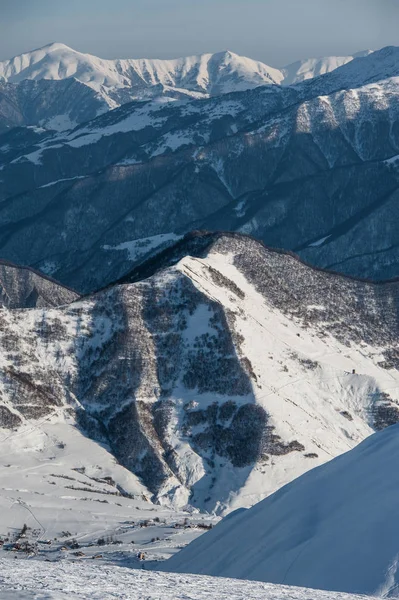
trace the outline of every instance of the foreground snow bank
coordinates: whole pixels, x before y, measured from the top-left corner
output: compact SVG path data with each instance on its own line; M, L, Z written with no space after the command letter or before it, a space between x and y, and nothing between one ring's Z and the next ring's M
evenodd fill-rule
M132 570L114 567L99 567L88 562L78 563L46 563L34 561L6 560L0 560L0 598L15 599L57 600L75 597L81 599L100 600L114 599L145 600L200 600L204 599L223 600L360 600L359 596L350 596L346 594L323 592L259 583L190 575L167 574Z
M211 531L192 543L165 564L167 570L255 580L329 590L397 597L399 593L399 572L398 568L399 538L398 503L399 481L399 426L396 425L372 436L352 451L304 475L249 510L232 513Z

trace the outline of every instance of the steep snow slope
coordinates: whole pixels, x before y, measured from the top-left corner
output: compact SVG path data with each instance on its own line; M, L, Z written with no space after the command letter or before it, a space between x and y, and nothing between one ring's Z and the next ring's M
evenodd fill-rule
M253 504L307 470L351 448L373 432L398 421L397 283L374 285L311 269L291 256L267 250L261 244L244 236L203 234L186 237L142 269L142 281L115 286L65 307L45 310L0 311L0 358L1 426L14 429L69 409L88 436L108 445L120 463L138 476L158 502L179 507L187 504L218 513ZM137 279L137 272L130 275L132 281Z
M108 600L116 598L123 600L160 600L206 600L213 598L220 600L362 600L363 597L337 593L317 591L233 580L193 576L180 576L172 574L137 571L113 567L101 568L89 563L53 565L46 563L1 560L0 565L0 594L6 594L9 599L61 600L75 598L86 600Z
M35 80L62 80L68 78L74 78L93 88L107 100L111 109L122 103L123 93L118 98L118 90L129 90L126 98L143 98L152 87L155 92L157 85L161 90L174 89L187 94L214 95L253 88L259 85L280 83L282 76L280 71L267 66L260 62L227 51L214 54L206 54L170 60L129 59L121 60L105 60L91 55L78 52L60 43L55 43L0 63L0 77L11 83L17 83L26 79Z
M250 579L325 589L393 597L397 597L399 584L398 571L399 531L396 517L399 480L397 465L399 458L399 426L394 426L374 435L350 452L304 475L248 511L241 511L229 516L211 532L195 542L168 562L165 566L171 570Z
M372 53L371 49L354 54L353 56L344 56L337 57L335 56L319 58L314 58L297 61L283 68L282 70L284 77L282 84L285 85L293 85L325 74L331 72L340 67L352 61L356 58L367 56Z
M0 306L4 306L11 309L21 308L46 307L53 307L71 303L79 298L78 294L72 290L61 285L40 273L28 268L21 267L0 260Z

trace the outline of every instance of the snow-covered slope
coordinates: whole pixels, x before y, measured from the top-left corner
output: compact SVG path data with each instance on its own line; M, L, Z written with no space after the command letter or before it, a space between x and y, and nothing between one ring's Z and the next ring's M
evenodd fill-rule
M264 64L228 51L170 60L127 59L123 60L104 60L94 56L78 52L60 43L55 43L0 63L0 129L24 125L38 125L57 130L64 131L133 100L155 99L165 101L185 100L201 98L250 89L261 85L279 84L283 77L281 72Z
M297 61L283 68L282 70L284 77L282 84L285 85L293 85L325 74L331 72L340 67L352 61L356 58L367 56L372 53L371 49L354 54L353 56L334 56L319 58L314 58Z
M0 130L6 130L21 126L44 127L50 130L62 131L72 129L80 123L93 119L97 116L109 110L108 102L95 90L75 79L68 79L64 80L24 80L17 84L0 81Z
M256 580L387 597L397 597L399 586L398 562L399 542L399 530L397 516L399 481L397 466L399 458L399 426L394 426L371 437L355 449L327 464L306 474L248 511L238 511L221 522L214 530L192 544L164 565L171 570Z
M381 95L388 95L389 101L389 93L397 91L399 72L399 47L389 46L364 56L360 56L325 75L305 82L305 89L316 91L325 95L337 90L353 90L367 86L371 90L379 91Z
M68 410L90 438L107 444L122 465L137 475L159 503L182 507L188 503L200 509L222 513L241 506L250 506L302 473L351 448L373 432L399 420L397 336L398 332L397 283L376 286L311 269L290 255L270 251L252 239L235 235L199 234L185 238L117 285L65 307L44 310L0 311L0 357L1 427L17 429Z
M280 84L282 77L281 72L262 63L227 51L214 54L206 54L170 60L144 59L107 60L78 52L60 43L54 43L40 49L21 55L0 63L0 77L11 83L18 83L26 79L33 80L59 80L74 78L91 87L106 99L112 109L126 101L175 90L183 95L193 96L216 95L233 91L239 91L266 84Z
M168 101L195 99L251 89L263 85L290 85L330 71L350 61L355 57L333 57L299 62L280 70L228 51L169 60L130 59L122 60L106 60L87 54L80 53L60 43L54 43L40 49L0 62L0 129L24 125L34 125L64 131L133 100L154 99ZM366 51L355 56L367 55Z
M79 298L79 295L71 289L65 287L35 271L33 269L20 267L0 260L0 306L4 306L11 309L21 308L46 307L53 307L71 303Z
M130 570L125 568L100 567L86 562L78 564L65 563L55 565L33 561L10 561L0 560L0 595L9 600L69 600L76 598L83 600L144 600L207 600L211 598L218 600L364 600L364 597L330 592L326 592L233 580L194 576L181 576L172 574Z
M134 474L118 464L109 447L89 438L77 425L69 413L59 410L53 416L29 421L17 430L0 430L0 541L0 559L17 556L21 560L34 556L39 560L64 561L96 558L104 564L124 565L140 568L144 562L138 560L138 552L145 552L145 561L164 560L205 531L199 525L209 525L216 520L204 515L169 510L151 503L149 491Z
M53 43L44 47L15 57L0 63L0 77L11 83L18 83L24 80L61 80L73 77L104 95L108 89L132 88L132 97L141 97L145 92L145 88L155 86L208 95L214 95L253 88L259 85L272 84L291 85L332 71L356 58L369 55L371 51L360 52L352 56L308 59L293 63L282 69L273 68L261 62L228 51L168 60L152 59L126 59L108 60L76 51L61 43Z

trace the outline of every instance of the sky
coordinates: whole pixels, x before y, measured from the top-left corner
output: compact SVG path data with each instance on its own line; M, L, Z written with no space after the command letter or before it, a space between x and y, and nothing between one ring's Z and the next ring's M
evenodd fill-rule
M77 50L106 58L171 58L209 52L228 50L262 61L273 66L282 66L302 58L335 55L348 55L364 49L377 49L387 45L399 45L399 0L0 0L0 61L53 42L62 42Z

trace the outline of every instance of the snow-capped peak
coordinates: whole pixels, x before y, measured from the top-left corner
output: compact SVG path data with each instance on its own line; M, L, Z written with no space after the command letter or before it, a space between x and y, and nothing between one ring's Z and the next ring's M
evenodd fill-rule
M317 79L310 84L323 89L323 93L329 93L330 85L332 89L353 89L362 87L366 85L380 84L396 78L395 85L399 76L399 47L389 46L377 51L366 54L360 54L351 61L334 70L334 72L329 74L328 79L323 78Z
M356 58L365 57L373 53L373 50L366 50L357 53L351 56L332 56L320 58L313 58L297 61L288 65L282 69L284 76L284 85L292 85L330 72L352 61Z
M110 88L122 88L126 87L141 88L157 85L186 89L206 94L219 93L246 89L269 83L278 84L282 79L281 72L262 63L227 51L211 54L205 54L169 60L151 59L126 59L108 60L76 51L61 43L52 43L39 49L21 55L0 63L0 75L7 81L16 83L26 79L38 80L42 79L59 80L72 77L100 91L101 87Z

